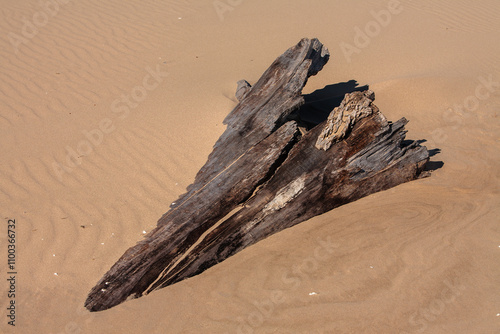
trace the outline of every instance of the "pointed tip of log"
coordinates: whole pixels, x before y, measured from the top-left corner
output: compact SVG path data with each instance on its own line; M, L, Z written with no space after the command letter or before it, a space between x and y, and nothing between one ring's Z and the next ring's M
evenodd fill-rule
M330 55L328 48L321 43L318 38L308 39L302 39L309 42L312 55L310 58L318 60L312 62L313 65L309 68L308 76L312 76L316 75L320 71L321 71L325 64L329 61Z
M96 297L95 293L91 292L87 298L84 304L84 306L88 311L93 312L97 312L106 310L116 305L113 304L107 305L97 298Z
M94 302L90 296L89 296L86 301L84 305L84 306L88 311L92 312L96 312L103 311L113 306L111 306L107 307L101 304L97 303Z
M347 94L341 105L332 111L327 121L300 137L295 122L288 122L289 113L303 102L302 91L308 77L320 71L329 59L329 51L316 39L302 39L298 44L288 50L275 61L252 88L246 81L240 81L241 92L236 95L243 100L227 118L231 124L214 146L214 150L186 193L179 198L176 205L158 221L158 227L142 241L127 250L90 292L84 305L91 312L102 311L200 273L246 247L270 235L322 213L370 194L417 178L428 159L428 150L415 144L403 145L406 118L390 124L374 104L375 94L370 90ZM244 203L245 207L230 216L231 210Z
M84 307L91 312L97 312L106 310L118 305L128 300L138 298L144 294L131 291L131 286L130 282L120 282L124 280L116 279L118 275L112 275L108 272L104 276L90 291L84 304Z
M87 298L83 306L91 312L103 311L113 307L121 303L127 299L125 298L122 300L114 298L109 298L112 294L108 291L108 287L105 282L101 279L101 281L94 287L92 289L89 293Z

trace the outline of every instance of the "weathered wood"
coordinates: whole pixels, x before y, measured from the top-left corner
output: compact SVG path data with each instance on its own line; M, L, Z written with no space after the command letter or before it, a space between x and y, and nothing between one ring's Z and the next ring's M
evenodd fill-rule
M180 205L186 199L190 197L227 166L253 146L265 138L283 124L290 113L304 103L304 99L301 93L308 77L319 72L328 61L330 56L328 50L316 39L302 39L298 44L289 49L272 63L253 87L240 81L237 92L237 97L242 100L223 121L228 127L216 143L212 152L209 156L207 162L196 175L194 183L187 188L187 193L183 195L170 206L174 207Z
M391 125L371 102L372 91L348 94L339 110L345 105L344 114L351 114L363 109L366 113L366 118L353 124L350 118L336 118L335 127L342 128L352 126L351 132L345 140L330 147L326 152L316 148L316 144L326 131L330 132L330 125L328 121L315 128L303 137L291 151L287 159L268 182L255 193L240 210L225 220L213 230L193 249L164 277L153 284L147 292L169 285L198 274L248 246L277 232L339 206L356 200L377 191L387 189L418 177L423 169L428 157L427 150L414 142L405 146L403 142L405 135L404 126L407 122L404 118Z
M193 196L185 200L181 205L174 208L164 215L158 223L158 227L149 233L145 238L136 245L128 250L100 281L90 294L98 297L88 301L87 306L94 310L106 308L122 302L130 295L139 296L191 247L197 241L200 236L238 205L250 197L256 188L270 177L294 142L298 134L296 123L292 121L287 123L251 149L216 176ZM248 166L252 168L251 173Z
M327 120L301 135L295 121L287 121L287 116L304 102L300 93L309 76L317 73L328 60L328 52L319 41L304 39L277 59L252 88L246 81L239 81L236 96L241 101L225 120L228 128L217 142L207 162L197 175L194 183L159 221L157 228L148 234L144 240L128 250L111 268L90 292L85 305L91 311L105 310L130 298L136 298L199 273L265 237L322 213L370 194L419 177L428 159L428 151L414 142L404 140L406 119L393 123L388 122L373 103L374 93L370 91L348 93L341 105L333 110Z

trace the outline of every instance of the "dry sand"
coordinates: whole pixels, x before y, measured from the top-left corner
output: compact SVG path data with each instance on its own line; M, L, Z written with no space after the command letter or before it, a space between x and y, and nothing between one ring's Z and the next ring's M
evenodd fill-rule
M402 0L379 24L373 15L395 3L389 0L247 1L197 1L69 0L15 1L1 0L0 41L0 128L2 137L0 171L0 204L2 216L0 258L1 318L0 333L449 333L500 333L500 202L499 198L500 120L500 3L496 0ZM235 81L244 78L253 84L276 57L303 37L318 37L330 50L333 57L321 73L309 80L305 94L332 84L354 80L376 91L376 103L389 119L409 118L409 139L427 139L425 145L435 153L433 176L378 193L310 220L258 243L198 276L103 312L89 313L82 307L88 291L123 253L153 227L160 216L194 178L224 128L222 120L235 105ZM7 224L8 218L16 221L16 327L8 326ZM358 37L358 30L369 29L370 38Z

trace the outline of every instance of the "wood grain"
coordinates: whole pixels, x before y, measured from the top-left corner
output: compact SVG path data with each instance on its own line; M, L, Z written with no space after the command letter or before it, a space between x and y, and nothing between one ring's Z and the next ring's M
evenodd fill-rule
M304 102L301 92L309 76L317 74L329 59L328 50L316 39L304 39L275 60L253 87L245 81L239 81L236 95L240 103L226 118L227 129L217 142L205 165L201 169L186 194L182 195L160 219L157 227L135 246L126 251L90 292L85 305L91 311L105 310L131 298L136 298L200 273L245 248L277 232L362 197L420 177L428 158L427 149L416 142L405 140L405 118L391 124L373 103L375 96L372 91L354 92L346 95L341 105L333 110L327 120L306 132L299 132L297 123L287 117Z

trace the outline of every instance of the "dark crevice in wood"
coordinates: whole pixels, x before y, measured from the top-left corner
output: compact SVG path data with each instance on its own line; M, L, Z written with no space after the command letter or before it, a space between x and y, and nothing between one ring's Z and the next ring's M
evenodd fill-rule
M206 163L196 176L194 182L160 219L156 228L137 244L126 251L89 293L85 306L92 311L106 310L130 298L136 298L200 273L262 239L318 215L373 193L422 177L430 153L417 141L405 140L407 120L403 118L393 123L389 122L374 104L374 93L352 81L328 86L304 97L301 92L309 77L320 71L329 59L328 50L316 39L303 39L275 60L254 86L240 80L236 93L239 103L226 118L227 129L216 143ZM314 120L318 115L311 116L307 122L303 118L314 109L331 108L328 114Z
M358 82L355 80L348 80L350 81L328 85L309 94L304 95L304 104L296 111L297 117L301 121L307 126L308 130L326 120L332 110L340 105L346 94L358 91L365 91L369 89L368 85L359 86Z

